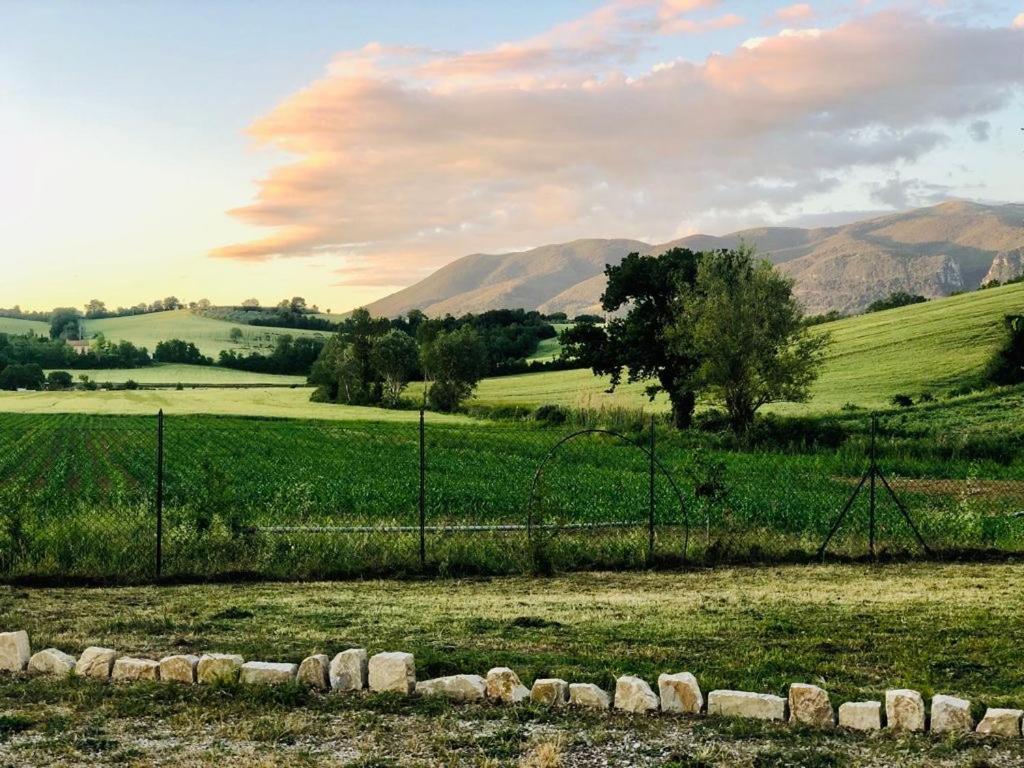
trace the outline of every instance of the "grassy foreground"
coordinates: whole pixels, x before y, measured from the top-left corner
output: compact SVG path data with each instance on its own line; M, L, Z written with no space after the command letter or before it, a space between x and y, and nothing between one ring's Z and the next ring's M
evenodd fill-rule
M790 681L818 682L830 690L834 702L880 697L886 687L902 686L969 697L979 712L985 706L1020 706L1024 701L1024 679L1019 666L1019 639L1024 631L1024 596L1018 588L1024 566L915 565L879 568L817 567L724 570L684 574L586 574L539 580L521 578L462 581L225 585L104 589L7 589L0 594L3 625L28 629L37 648L53 645L76 653L89 644L104 644L126 653L155 657L174 652L226 651L254 659L298 661L308 654L364 644L370 651L401 649L416 653L419 678L511 665L526 680L552 675L609 686L618 674L634 673L653 681L660 671L693 670L705 691L722 686L783 694ZM124 686L2 678L0 687L0 764L86 764L91 763L212 765L234 760L257 765L505 765L786 766L1024 766L1024 741L983 743L976 738L826 735L782 726L666 717L646 718L544 712L535 708L457 707L434 701L371 696L321 696L297 690L187 689L158 685Z

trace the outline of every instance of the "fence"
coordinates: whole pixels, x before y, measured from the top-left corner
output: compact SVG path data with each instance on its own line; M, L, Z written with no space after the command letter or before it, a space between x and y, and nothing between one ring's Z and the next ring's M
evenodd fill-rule
M1024 472L1016 457L981 458L927 449L894 440L851 441L838 448L799 451L733 451L653 425L630 434L525 423L482 423L433 417L389 422L291 421L199 416L126 417L1 414L0 419L0 579L46 578L123 581L249 575L272 578L309 578L408 573L500 573L567 568L636 567L906 555L969 556L1024 553Z

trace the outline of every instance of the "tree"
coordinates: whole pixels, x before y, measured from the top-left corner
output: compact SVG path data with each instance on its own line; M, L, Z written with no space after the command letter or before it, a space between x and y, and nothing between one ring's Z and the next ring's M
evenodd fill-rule
M51 314L50 327L50 338L78 339L78 322L81 314L76 308L66 307L55 308Z
M418 350L415 340L403 331L391 330L386 334L374 338L371 347L371 363L376 374L380 378L382 387L381 402L389 408L398 405L400 396L417 370Z
M307 308L306 300L302 297L293 297L288 304L289 311L294 314L302 314Z
M421 363L425 376L430 383L426 393L426 398L431 407L444 412L453 411L470 396L486 370L487 360L486 348L475 330L468 326L464 326L454 331L438 333L430 342L423 345L420 352Z
M196 307L201 310L206 310L211 309L212 303L209 299L203 298L196 302Z
M169 296L163 299L162 303L164 310L174 310L181 309L183 306L182 302L175 296Z
M193 342L188 342L178 339L168 339L157 342L152 359L162 363L175 363L199 365L211 365L214 361L209 357L204 356Z
M1003 342L988 363L985 370L985 378L990 382L997 385L1010 385L1024 382L1024 315L1010 315L1005 318L1007 334Z
M258 299L254 298L249 298L241 301L241 308L248 310L256 310L260 309L260 303Z
M73 380L72 376L68 371L56 370L48 373L46 377L46 389L53 391L66 390L71 388L73 384Z
M236 327L232 327L229 333L229 340L233 343L240 343L243 338L243 332L240 328Z
M690 352L669 343L665 333L675 319L681 293L695 282L700 255L687 249L674 248L658 256L642 256L637 253L628 254L619 265L605 267L607 286L601 298L602 309L610 314L628 306L626 315L609 320L604 327L586 321L562 332L563 358L578 361L598 375L610 375L612 392L622 381L624 372L628 372L628 382L654 380L646 389L651 399L659 392L667 393L672 409L673 424L678 428L687 428L691 423L696 400L691 381L697 364Z
M779 273L769 261L756 258L753 249L742 245L738 250L703 253L694 286L684 289L676 300L677 316L668 333L669 339L680 355L699 362L690 379L689 388L702 393L725 407L734 433L741 434L748 429L758 409L771 402L784 401L804 402L808 398L810 386L817 376L829 336L810 332L805 323L802 311L792 292L793 280Z
M36 363L7 365L0 373L0 390L14 391L20 389L38 390L43 388L45 380L42 368Z
M91 299L85 307L85 317L88 319L102 318L108 315L107 309L104 302L96 299Z
M929 301L925 296L910 294L903 291L897 291L884 298L876 300L867 306L864 313L871 313L921 303Z

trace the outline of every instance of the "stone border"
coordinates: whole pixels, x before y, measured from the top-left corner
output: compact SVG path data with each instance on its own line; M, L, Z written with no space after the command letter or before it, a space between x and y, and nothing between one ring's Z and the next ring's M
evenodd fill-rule
M517 704L528 700L542 706L557 707L568 706L642 714L665 713L732 717L784 722L825 729L838 727L856 731L891 731L944 734L949 733L1021 738L1024 709L989 708L980 722L974 724L969 700L942 694L933 696L929 713L920 692L907 689L888 689L882 701L843 702L838 708L838 720L827 692L816 685L791 683L787 698L761 693L717 689L704 696L696 678L688 672L659 675L657 694L645 680L634 676L619 676L613 693L589 683L572 683L556 678L537 679L528 689L512 669L496 666L485 675L459 674L417 682L414 656L403 652L384 652L369 656L365 649L351 647L330 658L323 653L305 658L300 664L246 660L235 654L173 655L157 660L118 655L114 649L90 646L77 658L52 647L32 654L27 632L0 632L0 672L61 676L73 675L111 681L158 681L183 684L239 683L246 685L275 685L296 683L324 691L363 691L441 696L455 702Z

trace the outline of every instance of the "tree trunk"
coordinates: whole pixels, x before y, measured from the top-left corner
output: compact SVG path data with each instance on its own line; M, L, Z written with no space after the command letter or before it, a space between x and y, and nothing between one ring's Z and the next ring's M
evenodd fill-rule
M672 423L675 428L680 430L690 428L692 424L696 401L696 397L695 393L690 391L678 392L669 391L669 395L672 411Z

